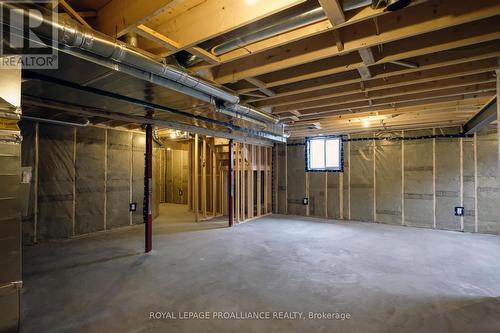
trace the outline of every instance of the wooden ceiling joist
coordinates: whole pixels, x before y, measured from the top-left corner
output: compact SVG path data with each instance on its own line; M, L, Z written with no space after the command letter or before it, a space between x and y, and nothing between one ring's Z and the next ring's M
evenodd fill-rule
M150 28L146 26L141 24L134 31L141 36L156 43L170 51L165 54L161 54L162 57L173 54L181 50L181 45L175 41ZM212 65L219 64L220 62L218 58L209 52L199 47L194 46L186 49L188 52L201 58Z
M158 32L176 41L185 48L199 44L202 42L238 28L247 25L304 2L306 0L287 0L257 1L253 4L249 4L245 1L223 0L208 0L195 7L154 28Z
M394 46L394 52L387 54L387 45L384 46L384 56L377 60L377 64L384 64L396 60L402 60L422 56L452 49L474 45L500 39L500 32L497 26L497 17L474 23L467 24L458 28L455 27L423 36L401 41ZM356 69L364 65L360 59L359 55L351 53L346 55L328 58L310 63L306 65L299 66L276 72L258 77L270 88L288 84L305 80L313 79L329 75L336 74Z
M355 24L367 20L376 18L388 13L382 9L373 9L369 6L363 8L345 13L345 22L336 26L337 29L333 30L333 25L328 19L311 24L301 28L295 29L267 39L253 43L242 48L237 49L220 56L221 62L224 63L255 55L259 53L317 35L323 33L332 32L338 49L342 52L343 48L341 35L338 28ZM414 6L425 2L428 0L414 0L410 6Z
M387 15L379 22L381 34L376 34L372 22L361 22L355 27L349 26L342 30L342 36L345 50L339 52L334 44L329 34L322 34L246 58L229 63L220 65L216 80L222 84L260 75L308 63L322 59L358 50L362 48L371 47L392 42L411 37L428 33L494 16L500 14L500 2L493 0L478 0L473 3L467 2L447 0L439 3L431 2L405 9L400 13L396 12Z
M85 26L85 27L90 28L90 26L83 18L80 14L80 13L76 11L64 0L59 0L59 3L69 15L75 19L80 23Z
M476 93L462 94L430 98L424 100L402 101L385 104L374 106L369 106L363 105L359 107L340 108L332 110L328 110L303 116L300 119L305 121L316 120L327 117L354 114L362 114L380 112L387 110L399 110L417 108L423 110L427 108L433 108L441 103L453 103L458 107L469 105L473 105L481 102L485 99L491 98L493 92L486 92L482 93Z
M345 82L344 84L313 91L290 95L261 99L252 103L258 107L279 106L292 104L302 102L315 101L319 98L326 98L347 95L364 91L372 91L402 87L415 84L419 84L441 80L483 73L492 73L496 68L495 58L491 58L472 62L448 66L389 77L381 78L363 82L364 89L361 89L358 81L350 82Z
M276 95L274 91L271 90L266 87L265 83L255 78L246 78L246 82L247 81L259 88L259 90L269 97L275 96Z
M112 0L99 10L97 14L97 29L110 36L120 37L131 31L141 24L145 23L152 17L161 13L162 11L167 10L169 5L179 2L181 0Z
M411 59L420 64L419 68L409 69L403 68L389 64L385 64L381 66L375 66L371 68L373 82L382 79L383 81L391 81L393 77L400 77L403 82L407 77L409 81L421 78L430 77L433 75L441 76L454 73L463 69L464 73L481 68L487 68L494 65L494 58L500 56L500 42L492 45L480 46L474 48L461 50L455 50L439 53L435 53L432 57L422 56ZM253 100L249 102L256 102L263 101L263 104L267 105L265 101L268 100L271 106L275 100L279 103L279 99L282 97L306 93L329 88L338 87L354 83L359 83L360 79L357 73L351 71L333 75L290 84L273 88L276 93L276 98L265 98ZM370 86L370 81L364 81L365 86ZM241 93L250 91L246 89L239 92Z
M197 73L242 94L242 100L256 107L272 110L291 125L292 136L367 131L361 120L365 117L371 119L370 130L385 129L407 129L434 126L459 126L478 111L481 101L492 96L496 89L493 73L498 67L497 59L500 55L500 2L496 0L459 1L451 0L414 0L406 9L390 12L368 6L343 13L342 0L318 0L326 15L325 19L260 40L217 56L210 51L213 46L265 25L263 20L277 22L284 18L309 10L315 5L307 0L241 1L225 0L190 0L186 3L180 0L110 0L101 9L89 8L97 11L97 17L89 22L96 23L97 29L113 37L120 37L135 30L140 36L139 45L159 59L184 50L204 60L189 68ZM79 12L66 8L68 13L83 24L87 24Z
M488 101L488 97L484 97L480 98L475 98L458 101L433 103L416 106L410 106L394 108L386 108L375 111L364 111L352 113L352 112L318 118L300 119L296 121L294 125L305 123L309 123L312 121L319 121L325 125L334 124L339 121L348 120L378 117L392 117L396 115L415 113L427 113L440 112L442 113L459 111L468 112L476 112Z
M371 100L377 99L401 96L424 92L430 92L459 87L470 87L474 85L478 85L488 83L495 82L495 79L490 72L464 76L415 84L401 87L395 87L384 89L371 91L367 94ZM308 101L275 107L273 112L280 113L292 110L299 110L301 111L314 108L366 100L366 92L356 92L350 94L338 96L312 99Z
M453 88L438 90L430 92L424 92L392 97L386 97L374 100L373 101L371 106L367 101L359 101L322 106L303 110L298 110L304 115L324 115L347 110L358 110L374 108L378 106L382 108L389 106L407 103L411 105L421 102L421 103L426 104L425 102L449 97L449 100L457 100L461 98L465 95L472 97L491 96L496 90L493 83L480 84L482 85L463 87Z
M339 0L318 0L325 13L331 24L335 27L335 26L345 22L345 18L344 13L342 7L342 5Z

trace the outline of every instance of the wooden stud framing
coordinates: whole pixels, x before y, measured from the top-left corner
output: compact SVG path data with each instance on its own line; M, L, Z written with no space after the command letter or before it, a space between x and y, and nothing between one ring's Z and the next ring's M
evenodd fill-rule
M263 214L267 214L268 204L268 199L269 201L268 194L268 190L267 192L268 184L268 148L263 146L262 151L262 158L263 158L262 162L264 174L264 180L263 178L264 186L264 191L263 195L264 197Z
M256 205L257 209L257 213L256 216L258 216L262 215L262 209L261 205L262 199L261 201L262 196L261 189L262 177L261 173L262 167L262 155L261 153L262 147L258 146L256 148L256 160L257 166L256 164L257 176L257 181L256 183L257 187L256 191L257 195L256 197L257 201Z
M235 205L234 212L235 222L238 223L241 221L240 218L240 145L237 141L235 144L235 165L234 169L235 177Z
M194 145L194 151L193 158L194 162L193 175L194 179L193 183L194 187L193 194L193 209L195 213L195 221L199 223L199 151L199 139L198 134L195 134Z
M208 201L207 194L207 146L206 137L202 137L202 145L201 166L202 170L201 175L201 209L203 218L206 219L207 217L207 199Z
M215 138L212 139L211 150L211 160L212 168L211 172L212 178L211 176L212 202L212 215L214 218L217 214L217 176L216 161L215 142Z
M268 202L267 213L269 214L273 212L272 209L273 195L272 188L272 164L273 152L272 147L268 147L267 149L268 155L268 171L267 169L268 177L267 187L268 195Z
M245 210L246 204L246 177L246 144L242 144L241 147L241 154L240 152L241 158L241 169L240 167L241 173L241 177L240 181L241 185L240 192L241 190L240 207L241 211L240 213L242 222L246 220L246 214Z
M249 214L248 215L249 219L254 217L254 190L255 192L254 183L254 176L255 160L256 162L255 155L255 146L251 144L249 155L250 159L249 168L249 175L248 184L249 188L248 205Z

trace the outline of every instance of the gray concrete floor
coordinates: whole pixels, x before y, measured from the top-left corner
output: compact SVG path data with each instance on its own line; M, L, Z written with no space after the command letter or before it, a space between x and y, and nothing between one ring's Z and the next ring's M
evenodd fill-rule
M154 222L154 253L143 254L143 230L141 226L80 239L38 245L24 249L24 287L22 297L23 332L333 332L500 332L500 236L473 234L354 222L326 223L320 220L291 217L273 216L229 228L218 222L194 223L185 206L163 206L162 210L178 217L168 219L164 214ZM282 311L313 312L342 312L351 314L350 320L157 320L149 319L150 311L171 312L196 311Z

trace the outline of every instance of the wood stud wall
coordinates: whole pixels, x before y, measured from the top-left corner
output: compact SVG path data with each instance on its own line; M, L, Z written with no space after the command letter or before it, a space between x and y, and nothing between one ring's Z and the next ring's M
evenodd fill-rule
M499 229L494 222L497 217L487 200L496 200L492 197L480 196L481 192L496 192L495 184L488 183L488 179L495 179L492 175L494 171L485 159L491 152L493 136L480 142L481 134L476 134L471 138L460 138L452 139L451 144L456 148L456 152L450 150L446 156L442 154L446 151L447 138L439 139L433 138L428 140L430 161L430 173L425 180L430 190L425 193L430 195L429 203L430 217L428 227L417 221L411 221L412 216L415 217L415 207L405 207L405 203L413 199L406 196L416 189L407 189L408 184L414 180L405 179L413 170L409 168L407 156L415 156L416 153L411 146L412 141L401 140L399 153L401 174L400 197L400 215L394 215L394 221L383 220L379 215L386 215L383 211L383 198L378 198L376 188L385 184L377 182L380 178L375 161L385 151L376 145L377 141L371 143L376 147L370 151L373 163L373 187L366 189L374 195L366 204L374 205L370 218L363 221L425 227L438 229L499 234ZM316 194L316 199L324 201L324 206L328 207L329 200L338 200L338 217L332 217L328 209L324 212L309 211L309 205L302 210L289 209L288 204L298 205L295 201L296 197L306 197L310 199L311 192L316 189L310 186L312 177L318 174L305 172L301 176L305 180L298 190L295 186L291 195L288 177L279 176L290 170L289 156L295 147L277 144L275 164L275 183L277 196L275 213L282 214L313 216L321 218L355 220L355 202L351 203L351 199L356 200L351 194L351 186L355 184L351 178L351 161L354 150L353 142L347 141L344 146L345 172L332 174L338 177L338 197L335 193L332 198ZM466 208L466 216L453 218L453 205ZM303 169L303 163L295 158L291 169ZM401 131L399 135L403 137L412 136L406 131ZM443 176L444 168L451 163L451 169ZM453 178L450 184L443 184L449 178ZM429 134L439 134L436 128ZM478 147L484 147L478 153ZM456 185L456 190L449 186ZM318 205L323 208L323 201ZM442 163L449 158L446 165ZM456 197L452 195L456 191ZM289 196L295 198L290 200Z
M197 212L197 221L204 220L227 215L227 202L228 140L201 136L197 136L189 144L189 167L191 175L188 187L188 204L191 211ZM240 223L272 213L272 168L273 148L243 143L234 143L234 175L235 185L234 208L234 223Z

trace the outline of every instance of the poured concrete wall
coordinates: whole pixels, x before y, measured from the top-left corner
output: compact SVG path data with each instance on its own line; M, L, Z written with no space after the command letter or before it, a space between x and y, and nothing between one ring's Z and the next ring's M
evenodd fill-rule
M286 214L362 221L460 231L500 234L500 218L498 180L498 140L496 126L492 125L472 137L431 137L435 135L458 134L458 128L405 131L380 134L376 133L349 135L344 143L344 173L305 173L305 141L294 141L278 147L278 168L286 165L288 174L286 183L279 177L278 203L282 203L288 198L288 207L278 207L278 212ZM454 207L465 207L465 217L454 216ZM309 198L309 206L302 204L302 198ZM394 139L405 136L406 140Z
M23 243L27 244L49 240L65 238L92 233L143 222L145 135L141 133L122 130L116 130L93 127L77 128L42 123L38 123L39 133L37 139L35 123L23 121L21 125L22 134L25 139L22 144L22 166L33 168L35 174L35 156L37 148L39 153L38 172L38 192L32 190L28 214L23 220ZM154 214L158 212L159 195L153 195ZM137 211L129 212L129 202L137 202ZM30 187L34 189L35 176ZM35 200L38 206L35 212Z

